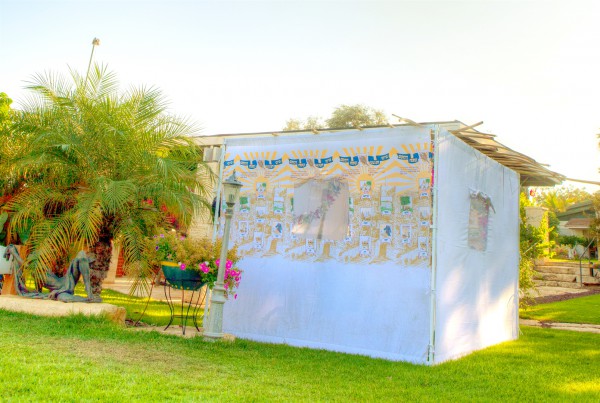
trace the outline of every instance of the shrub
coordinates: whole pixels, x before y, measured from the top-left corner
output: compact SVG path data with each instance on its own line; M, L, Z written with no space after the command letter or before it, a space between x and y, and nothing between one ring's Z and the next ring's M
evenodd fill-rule
M208 238L188 238L173 231L160 233L149 240L147 246L148 260L158 269L162 261L177 262L181 270L187 270L199 272L203 281L212 288L217 279L218 269L220 261L221 241L213 243ZM227 251L227 257L224 282L228 294L235 294L235 290L239 285L242 271L234 266L240 259L236 248L232 248Z
M569 249L570 249L568 245L558 245L553 248L554 255L555 257L559 258L568 259L569 257Z
M534 277L535 273L534 268L534 260L543 255L544 248L551 246L546 241L546 234L548 230L547 222L539 228L527 224L525 207L528 203L527 197L521 192L520 199L520 250L519 273L519 289L521 293L519 303L521 307L525 307L531 304L533 300L533 293L535 289Z
M589 242L583 237L575 236L571 235L571 236L566 235L562 236L562 235L558 237L557 243L561 245L568 245L572 247L573 247L578 244L580 245L587 246Z

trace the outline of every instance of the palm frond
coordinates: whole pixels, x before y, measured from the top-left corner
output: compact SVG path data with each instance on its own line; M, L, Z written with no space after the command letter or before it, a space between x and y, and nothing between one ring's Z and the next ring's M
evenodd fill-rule
M34 252L29 257L25 263L25 268L31 270L35 277L42 278L44 273L50 271L59 262L63 261L76 240L73 231L73 216L67 212L55 218L38 220L35 224L28 242Z
M102 188L95 188L79 194L77 199L77 203L72 209L75 233L78 239L87 245L91 245L96 242L103 224L104 216L102 209Z
M148 260L148 230L156 221L156 214L139 209L137 210L132 210L126 219L122 219L116 229L117 239L122 249L124 261L124 269L126 273L134 279L131 291L138 293L142 290L146 294L149 290L150 282L154 276L154 268L150 264Z

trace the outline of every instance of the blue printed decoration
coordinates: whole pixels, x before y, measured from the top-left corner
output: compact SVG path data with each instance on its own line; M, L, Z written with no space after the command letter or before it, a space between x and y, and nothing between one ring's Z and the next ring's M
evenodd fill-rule
M270 169L274 169L275 166L283 164L282 163L282 158L274 160L264 160L264 164L266 168Z
M234 160L232 159L233 160L228 160L224 161L224 166L226 167L235 165L234 164Z
M326 164L330 164L333 162L333 158L331 157L327 157L325 158L317 159L316 157L314 160L314 165L319 168L323 168Z
M241 160L240 163L241 166L246 166L250 169L255 169L257 166L257 161L255 160Z
M397 156L399 160L407 161L411 164L417 163L419 160L419 153L409 154L397 153Z
M342 163L346 163L350 166L357 166L359 163L359 157L357 156L340 156L340 162Z
M389 153L385 153L387 154L372 156L368 156L368 160L369 164L374 165L378 165L383 161L389 160Z
M299 168L305 168L307 165L307 160L304 158L300 159L289 159L289 164L291 165L295 165Z

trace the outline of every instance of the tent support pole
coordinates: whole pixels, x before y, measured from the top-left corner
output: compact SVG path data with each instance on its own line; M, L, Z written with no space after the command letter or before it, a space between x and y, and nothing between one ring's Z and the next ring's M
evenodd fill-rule
M224 168L224 163L226 147L226 139L221 147L221 152L218 160L219 170L219 174L216 186L216 194L215 209L213 217L213 226L212 243L214 244L216 241L220 214L219 214L221 207L221 194L222 180ZM208 323L208 318L210 314L210 303L212 295L212 290L206 286L205 303L204 310L203 323Z
M427 363L431 365L434 365L435 351L435 336L436 314L436 284L437 262L437 244L438 202L438 183L439 161L439 126L437 125L430 131L431 135L433 150L433 167L432 206L432 221L430 235L431 233L431 269L430 292L430 328Z
M218 162L219 168L219 173L217 182L216 187L216 195L215 209L213 219L213 227L212 242L215 243L217 236L217 231L219 223L219 216L221 200L221 194L222 180L224 168L224 161L226 149L226 139L221 147L221 151Z
M517 261L516 270L516 278L514 290L514 302L515 306L514 325L514 330L513 335L515 339L518 339L520 329L519 328L519 316L520 296L520 292L519 283L520 273L521 251L520 252L521 227L519 224L521 219L520 214L520 194L521 190L520 185L517 189L517 202L516 221L518 226L517 235L519 242L518 249L519 247L519 256ZM520 184L521 182L521 174L517 172L517 177Z

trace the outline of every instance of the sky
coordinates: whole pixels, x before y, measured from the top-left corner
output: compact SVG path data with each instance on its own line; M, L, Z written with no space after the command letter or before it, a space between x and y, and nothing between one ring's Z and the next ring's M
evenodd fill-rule
M281 130L289 118L326 117L340 104L362 104L385 111L392 123L398 123L392 114L423 122L457 120L469 124L484 121L479 130L498 135L497 140L568 177L600 182L600 154L597 135L600 131L600 1L401 1L364 0L313 1L307 0L247 1L159 1L137 0L104 1L0 0L0 90L15 100L14 107L28 94L24 88L33 75L49 71L68 74L70 68L84 73L89 62L93 37L101 39L94 51L94 61L105 64L118 75L123 90L131 86L153 86L161 89L170 102L170 111L198 123L204 135ZM588 185L587 190L596 192L600 188Z

